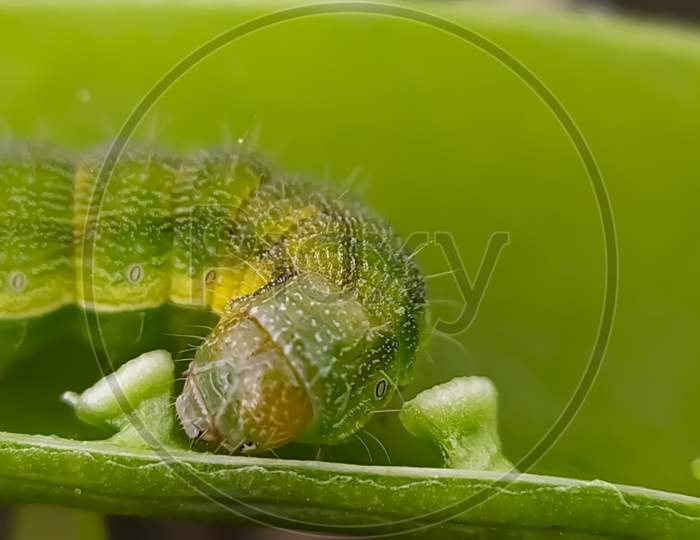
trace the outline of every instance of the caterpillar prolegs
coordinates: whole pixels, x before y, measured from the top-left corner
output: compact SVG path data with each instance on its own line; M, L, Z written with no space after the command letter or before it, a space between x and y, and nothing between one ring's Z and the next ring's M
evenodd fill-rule
M93 198L103 155L67 159L33 147L4 153L0 166L0 319L21 320L44 315L70 303L101 313L117 313L156 308L169 302L215 312L220 320L197 348L175 407L183 429L190 438L211 442L232 452L266 451L293 441L327 444L339 443L362 427L373 411L386 403L395 387L409 381L424 318L424 280L386 222L356 202L320 186L270 170L259 157L241 152L205 151L182 158L143 151L130 152L115 163L101 197Z

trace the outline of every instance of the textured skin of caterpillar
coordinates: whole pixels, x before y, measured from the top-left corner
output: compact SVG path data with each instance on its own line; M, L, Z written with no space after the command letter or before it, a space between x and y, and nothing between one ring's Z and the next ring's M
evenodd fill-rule
M142 151L123 156L112 169L99 209L89 206L102 160L99 154L67 160L41 148L23 147L0 156L0 320L23 320L39 317L70 303L99 313L147 310L169 303L210 310L219 316L219 322L198 347L175 405L186 436L235 453L263 452L293 441L325 445L339 443L363 427L373 411L385 405L395 389L409 381L424 321L424 280L388 224L359 204L319 186L269 171L256 156L222 151L203 152L180 159ZM87 256L82 246L93 246Z

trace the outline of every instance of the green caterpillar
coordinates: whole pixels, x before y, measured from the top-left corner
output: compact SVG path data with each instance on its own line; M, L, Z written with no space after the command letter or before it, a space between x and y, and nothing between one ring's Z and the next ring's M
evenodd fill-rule
M328 445L341 442L362 427L374 410L386 404L396 386L409 381L424 321L425 287L422 276L387 223L357 203L318 186L271 171L254 155L221 151L202 152L182 159L148 152L133 152L116 162L98 209L89 206L101 163L100 155L72 160L32 147L8 150L0 159L0 319L19 320L38 317L71 303L100 313L148 310L169 303L209 310L221 316L217 325L203 341L186 371L184 387L176 402L177 415L187 436L235 452L264 452L294 441Z

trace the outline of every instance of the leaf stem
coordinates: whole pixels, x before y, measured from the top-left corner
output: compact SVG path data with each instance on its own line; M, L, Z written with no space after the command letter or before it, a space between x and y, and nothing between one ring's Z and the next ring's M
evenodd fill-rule
M44 502L119 514L241 521L247 518L294 528L330 530L342 534L381 534L446 523L438 529L430 528L426 534L433 539L440 529L448 535L478 531L499 531L496 538L523 538L526 531L534 537L583 538L595 533L596 538L695 539L700 535L700 499L599 481L582 481L525 474L510 476L495 472L403 467L372 467L333 463L214 455L174 449L166 455L152 450L127 448L103 442L81 442L52 437L0 433L0 499L16 502Z

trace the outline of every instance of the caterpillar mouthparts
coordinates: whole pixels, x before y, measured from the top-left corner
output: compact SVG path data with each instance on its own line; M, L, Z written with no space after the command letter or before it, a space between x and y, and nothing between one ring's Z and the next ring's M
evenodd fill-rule
M198 348L186 372L184 389L176 401L176 413L187 436L238 453L262 452L293 441L332 444L345 439L366 424L372 412L387 402L396 386L409 381L424 318L424 280L387 223L358 203L341 197L326 188L269 170L257 156L219 151L203 152L180 159L142 151L130 153L116 162L97 208L91 204L101 161L94 155L74 162L29 147L0 156L0 264L0 318L18 320L40 316L71 302L93 311L118 313L155 308L167 302L209 310L221 316L217 325Z

